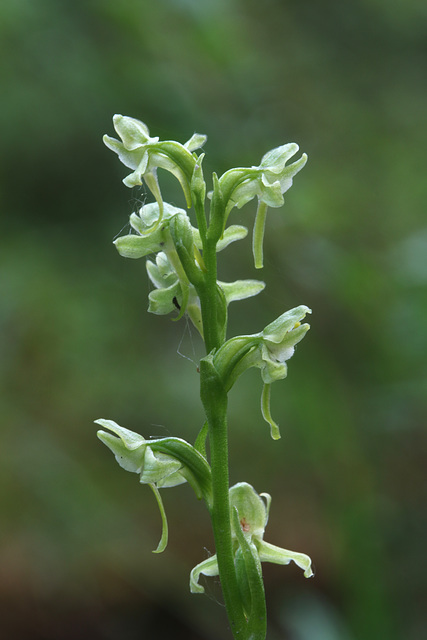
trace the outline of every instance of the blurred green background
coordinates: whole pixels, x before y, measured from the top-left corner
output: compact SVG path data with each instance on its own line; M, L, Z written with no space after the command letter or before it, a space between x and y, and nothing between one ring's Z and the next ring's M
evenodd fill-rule
M127 171L100 141L103 133L113 134L111 118L117 112L143 119L153 135L185 142L194 131L207 134L205 174L257 163L268 149L295 140L310 161L296 179L282 210L269 210L266 239L265 293L230 308L230 334L256 332L288 308L304 303L313 308L312 329L289 366L289 379L273 386L273 411L281 426L282 440L273 443L259 412L260 372L249 372L237 384L230 403L231 482L244 480L274 496L266 540L311 555L318 573L308 582L296 567L264 566L269 612L269 640L420 640L427 632L425 607L426 465L427 238L426 201L427 96L426 5L421 0L344 2L224 0L7 0L0 5L0 198L2 229L0 237L0 325L1 435L0 458L0 632L8 640L181 638L207 640L230 637L216 582L206 581L207 597L189 595L189 570L214 550L207 514L186 485L163 493L170 524L170 544L163 556L152 555L160 534L160 519L151 491L117 466L109 452L96 440L94 419L105 416L147 436L177 435L193 440L202 422L195 363L202 354L200 340L186 325L146 314L149 286L143 262L120 259L111 243L127 224L129 214L149 195L143 189L130 191L121 182ZM221 279L255 277L249 239L222 253ZM163 192L176 206L183 198L170 176L163 175ZM233 213L232 223L253 225L253 204Z

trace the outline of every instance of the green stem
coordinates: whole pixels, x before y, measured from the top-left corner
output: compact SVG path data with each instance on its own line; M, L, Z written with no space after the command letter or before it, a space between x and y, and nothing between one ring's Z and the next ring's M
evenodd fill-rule
M237 640L265 640L265 599L263 593L262 575L257 576L256 590L251 583L254 598L258 601L250 608L254 614L246 618L237 576L231 528L231 517L229 495L228 430L227 421L227 390L224 385L224 381L213 364L214 353L222 346L225 340L227 317L222 306L224 303L217 291L217 268L216 245L223 231L224 203L214 175L214 195L209 228L202 227L203 258L206 270L201 283L196 286L200 300L205 344L208 355L200 361L201 397L207 417L211 458L212 488L213 501L211 511L211 515L219 573L224 600L233 636Z
M226 417L227 407L227 395L212 363L211 355L201 360L200 366L201 382L201 398L206 412L209 429L209 437L211 456L213 503L211 514L219 572L224 600L233 635L236 640L246 640L246 622L237 581L231 533L229 493L228 452L227 421Z
M211 458L213 503L211 514L219 572L224 600L233 635L236 640L246 640L246 630L247 626L237 580L232 541L229 495L228 444L227 421L227 393L212 362L212 355L208 356L200 362L201 386L201 398L205 409L209 430L209 438ZM217 283L216 241L205 239L203 256L206 267L204 282L199 292L200 298L206 348L208 354L220 347L224 340L224 327L220 326L218 304Z
M216 244L209 240L205 240L204 246L203 257L206 269L204 276L204 281L198 288L198 292L200 300L206 351L208 354L214 349L218 349L223 342L224 328L219 325L218 318L217 272Z

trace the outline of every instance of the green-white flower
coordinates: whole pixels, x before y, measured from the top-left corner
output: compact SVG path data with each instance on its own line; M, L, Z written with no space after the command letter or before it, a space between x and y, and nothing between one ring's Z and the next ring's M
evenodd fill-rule
M286 378L288 370L287 362L295 352L295 347L303 338L310 327L308 323L300 324L308 312L312 312L306 305L301 305L284 313L271 323L261 332L256 334L239 336L232 338L223 344L213 357L213 363L223 381L225 388L229 390L241 374L249 368L255 367L261 369L261 376L264 384L261 401L262 416L270 425L273 439L281 438L278 426L271 417L270 408L270 386L275 381Z
M107 147L114 151L125 166L134 170L123 181L126 186L130 187L141 185L144 180L156 199L162 212L163 202L157 178L157 169L162 168L172 173L179 180L185 196L188 208L191 206L191 200L190 185L196 161L192 152L202 147L206 140L206 136L199 134L195 134L183 145L175 141L159 141L159 137L150 137L148 127L142 122L136 119L116 114L113 118L114 127L121 140L105 135L103 140Z
M149 442L139 434L131 431L120 426L112 420L98 419L96 423L110 431L97 431L98 438L114 453L116 460L123 469L130 472L139 473L141 484L154 484L159 488L176 486L187 481L181 472L183 465L177 460L170 456L152 450Z
M276 148L268 152L263 156L260 165L247 168L234 168L223 174L219 180L219 186L222 198L226 204L225 213L225 223L231 210L235 205L239 209L254 198L258 197L258 206L253 235L253 250L256 268L261 268L263 264L262 248L267 207L281 207L284 203L283 195L292 185L294 176L303 168L307 161L307 155L303 154L300 159L287 166L287 161L297 153L299 149L298 145L294 143L289 143Z
M156 288L148 294L149 302L148 312L160 315L166 315L174 311L178 311L185 310L188 316L201 335L203 335L203 328L199 298L195 288L188 280L183 281L178 275L165 252L158 252L155 262L148 260L146 262L146 267L149 278Z
M262 331L261 358L258 362L257 366L261 369L261 374L264 384L270 384L277 380L287 377L287 366L286 362L292 357L295 351L295 347L304 337L310 327L307 323L301 325L301 321L307 313L311 313L311 309L301 304L300 306L286 312L270 324Z
M161 251L174 250L170 232L170 224L172 219L177 216L183 218L195 234L196 230L191 227L187 214L183 209L175 207L167 203L163 203L163 213L161 213L158 202L148 204L144 205L140 208L138 213L132 213L130 217L129 221L134 233L121 236L113 242L122 257L137 259Z
M159 490L161 488L174 487L187 482L192 486L199 498L203 497L210 507L212 499L211 480L211 471L206 459L190 444L180 438L163 438L148 441L139 434L131 431L120 426L112 420L99 419L94 422L109 431L99 430L96 435L113 453L120 466L127 471L139 474L140 483L149 485L155 495L161 515L162 523L162 537L155 552L161 552L166 548L168 537L168 528L166 515Z
M252 486L247 483L239 483L230 488L229 494L230 498L232 539L235 558L237 576L243 602L248 614L250 607L250 592L248 585L251 577L246 575L244 566L242 567L241 551L242 547L241 540L242 533L258 565L262 562L269 562L281 565L287 565L292 561L304 571L304 576L308 578L313 576L312 564L309 555L281 548L264 541L264 533L268 520L271 498L269 494L263 493L258 495ZM199 564L190 573L190 589L192 593L204 593L204 588L199 583L200 573L210 577L219 575L216 554ZM232 516L237 511L238 518Z

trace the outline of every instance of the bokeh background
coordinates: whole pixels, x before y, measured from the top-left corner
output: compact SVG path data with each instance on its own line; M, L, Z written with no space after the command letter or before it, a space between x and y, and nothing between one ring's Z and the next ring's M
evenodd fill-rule
M203 352L199 339L186 325L146 314L148 283L143 261L127 261L117 255L111 241L127 224L129 214L149 195L142 189L128 190L121 182L127 171L101 143L102 133L113 134L111 118L117 112L145 120L153 135L185 142L194 131L208 134L204 174L257 163L269 148L296 140L310 161L296 179L282 210L270 210L266 236L265 293L230 308L230 334L256 332L285 310L302 303L313 307L312 329L290 364L288 379L273 386L273 411L281 426L282 440L273 443L259 412L260 372L249 372L237 383L230 402L231 481L245 480L274 496L266 540L311 554L318 573L308 582L296 567L264 566L269 612L269 640L418 640L427 634L425 606L426 466L427 237L426 204L427 93L426 6L421 0L387 1L181 0L7 0L0 5L0 204L1 208L0 311L1 442L0 447L0 632L10 640L117 640L178 638L209 640L230 638L217 583L206 580L207 597L189 595L189 570L214 550L207 514L187 486L163 491L170 527L170 546L160 557L152 554L160 534L160 519L151 491L117 466L109 452L96 440L94 419L105 416L147 436L177 435L193 441L202 421L196 362ZM252 265L249 239L222 253L221 278L259 277ZM162 182L165 197L182 206L182 195L166 173ZM253 204L233 213L232 223L253 225Z

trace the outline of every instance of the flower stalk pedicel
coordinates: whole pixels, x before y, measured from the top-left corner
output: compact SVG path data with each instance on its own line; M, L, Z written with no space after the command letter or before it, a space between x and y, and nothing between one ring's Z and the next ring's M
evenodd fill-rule
M151 137L147 125L133 118L117 115L112 119L120 140L104 135L104 142L132 172L124 180L125 186L147 185L155 200L130 216L131 233L118 238L114 243L121 256L134 259L150 256L146 261L147 273L155 289L149 293L149 312L161 315L175 313L178 319L186 313L205 342L206 356L200 360L200 395L207 419L193 445L175 437L148 440L110 420L99 419L98 437L112 451L121 468L139 475L140 482L149 485L155 494L162 520L162 537L155 552L162 552L167 545L168 527L160 491L188 482L198 498L204 500L212 521L216 551L215 555L199 563L190 573L190 589L192 593L204 593L199 576L219 576L232 633L235 640L266 640L266 612L262 568L263 561L286 565L292 561L302 569L306 578L313 575L309 556L281 548L263 541L272 497L265 493L258 494L252 486L243 482L229 488L227 405L229 393L238 377L249 368L259 368L263 385L261 393L261 413L270 426L273 439L281 437L270 411L271 383L287 377L287 363L310 327L303 320L311 310L303 304L284 313L258 333L226 338L229 303L258 295L264 288L264 282L252 279L223 282L217 279L217 253L247 236L247 227L227 224L232 209L242 207L256 197L258 203L254 226L252 244L255 268L263 267L263 240L268 206L275 208L283 206L283 194L292 186L293 178L305 165L307 158L305 154L291 164L286 163L299 151L296 143L285 144L266 153L258 166L231 169L219 177L213 173L209 208L206 197L207 189L202 167L204 155L194 153L204 145L207 137L196 133L184 144ZM157 173L159 168L169 171L179 180L188 209L194 208L193 223L186 211L163 201ZM206 455L206 439L209 439L210 459Z

